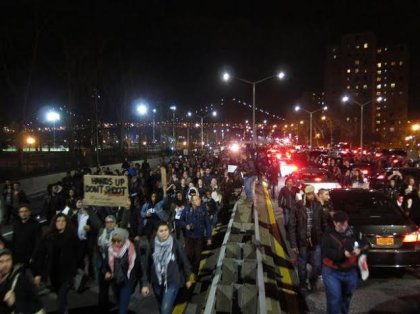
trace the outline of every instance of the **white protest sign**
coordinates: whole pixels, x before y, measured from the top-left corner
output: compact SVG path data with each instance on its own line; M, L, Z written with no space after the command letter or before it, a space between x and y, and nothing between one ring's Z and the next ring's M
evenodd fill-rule
M128 182L128 178L125 176L101 175L84 175L84 205L105 206L116 207L120 206L126 208L129 200Z

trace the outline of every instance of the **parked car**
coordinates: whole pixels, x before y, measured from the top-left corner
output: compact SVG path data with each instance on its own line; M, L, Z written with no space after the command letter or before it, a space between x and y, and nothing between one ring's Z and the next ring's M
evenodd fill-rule
M338 189L330 192L332 202L336 210L343 210L349 214L349 223L359 240L363 238L367 241L370 247L368 254L368 264L372 267L391 267L395 268L414 267L420 266L420 231L413 221L408 218L394 202L385 196L382 192L378 191L358 189Z
M407 176L411 176L417 181L415 182L420 182L420 168L414 167L404 167L400 168L388 168L385 170L379 173L374 176L371 176L370 181L370 188L375 189L382 189L387 186L387 179L393 172L398 171L402 174L403 178L406 178Z

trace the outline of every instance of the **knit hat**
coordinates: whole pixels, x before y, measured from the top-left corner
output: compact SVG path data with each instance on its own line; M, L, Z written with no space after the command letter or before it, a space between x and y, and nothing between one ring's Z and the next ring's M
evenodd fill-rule
M0 249L0 256L5 255L12 255L12 251L6 248L2 248L4 249Z
M314 186L310 185L307 185L304 190L305 194L312 193L316 192L315 191L315 190Z

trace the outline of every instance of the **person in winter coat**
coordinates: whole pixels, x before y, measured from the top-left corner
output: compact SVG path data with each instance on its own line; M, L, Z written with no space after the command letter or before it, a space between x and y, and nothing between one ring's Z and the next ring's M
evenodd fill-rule
M129 234L127 230L120 228L115 228L112 234L111 245L108 249L108 270L105 274L105 280L111 280L111 282L118 305L118 314L126 314L128 311L128 307L131 295L133 292L138 280L141 275L141 267L140 258L138 258L133 243L128 238Z
M42 234L41 227L38 221L37 221L31 217L31 213L28 205L21 205L18 211L19 218L14 222L13 226L12 245L14 256L14 264L22 264L26 267L29 267L30 262L33 256L35 248L37 247L39 243L42 238Z
M76 233L69 217L65 214L59 213L52 219L50 227L48 231L43 238L35 252L34 259L34 282L38 287L42 278L49 277L52 287L52 291L58 295L58 313L62 314L67 313L68 307L68 303L67 296L72 284L73 279L76 273L77 268L81 263L80 250Z
M109 291L110 281L105 279L105 273L109 270L108 263L108 250L111 245L112 237L116 227L116 220L114 216L110 215L105 218L105 227L99 231L99 235L97 240L98 250L98 284L99 288L98 299L98 303L101 313L106 312L109 306Z
M147 255L146 268L143 275L141 292L144 296L148 295L150 291L148 283L150 283L159 304L161 314L168 314L172 313L173 305L176 299L179 290L184 284L188 288L192 287L192 282L188 280L191 273L191 267L187 257L177 240L170 234L170 229L167 223L161 221L158 226L155 238Z
M0 249L0 313L4 314L19 313L35 313L42 310L42 304L37 294L37 292L32 280L22 265L14 265L11 251L7 249Z
M167 199L165 198L160 201L158 201L156 193L152 193L149 200L142 207L141 212L141 216L143 219L144 226L143 231L144 235L145 235L150 239L154 230L155 230L157 226L160 221L167 221L168 217L168 213L164 209Z
M211 225L207 211L201 203L201 199L198 195L194 195L191 200L193 206L184 208L180 218L177 222L177 225L184 229L185 249L188 257L192 265L194 274L197 275L199 270L199 266L201 258L201 253L203 249L205 239L207 239L207 244L209 247L212 243L211 236Z

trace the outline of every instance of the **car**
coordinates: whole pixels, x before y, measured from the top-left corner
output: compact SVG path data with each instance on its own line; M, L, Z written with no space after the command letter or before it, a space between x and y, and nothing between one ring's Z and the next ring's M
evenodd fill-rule
M297 186L301 186L310 185L314 186L315 192L317 193L319 189L323 188L328 190L332 189L341 188L340 183L333 177L331 173L324 169L320 168L301 168L296 171L292 172L287 178L292 178Z
M369 245L367 260L370 267L388 267L397 268L416 267L420 266L420 231L413 221L406 216L397 205L382 192L373 190L355 189L341 189L330 191L331 200L334 205L335 210L343 210L349 215L349 224L355 233L358 240L365 239Z

